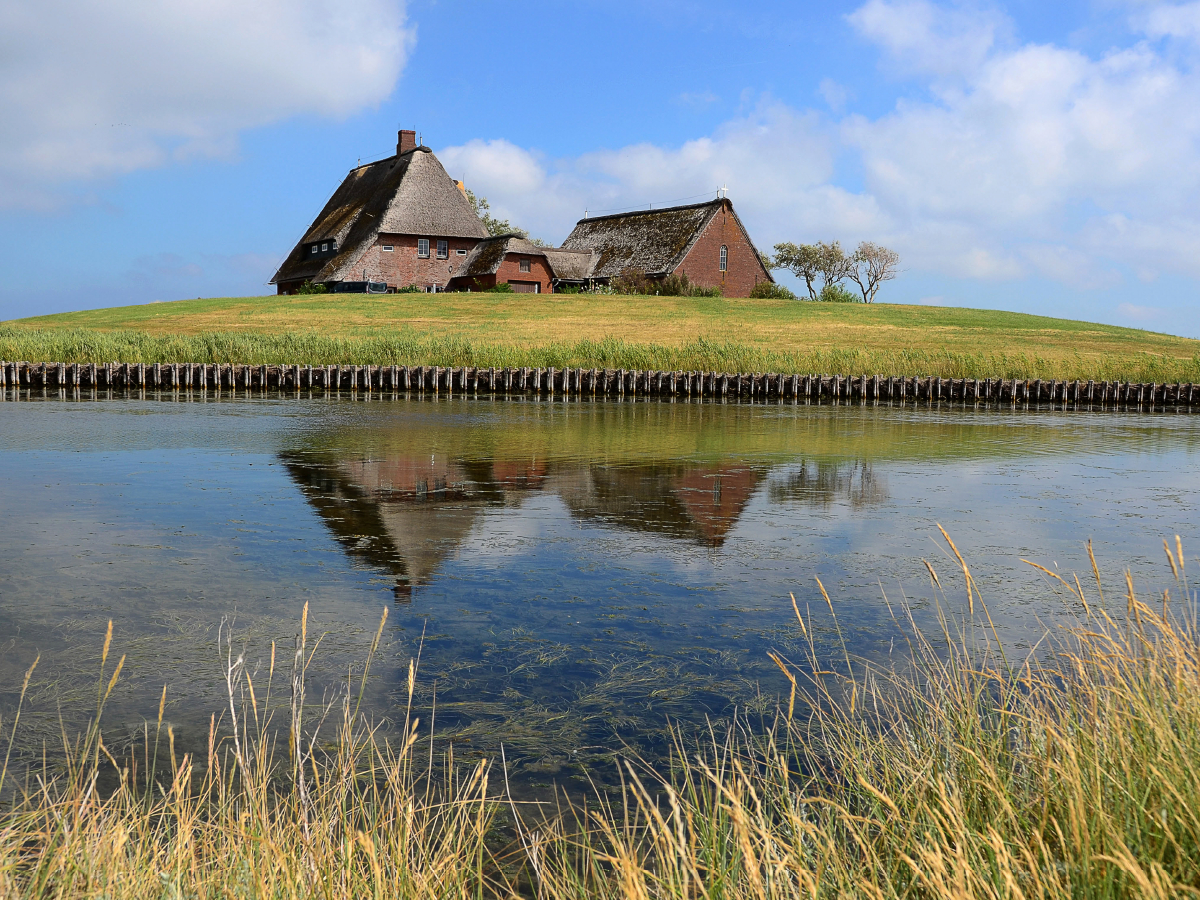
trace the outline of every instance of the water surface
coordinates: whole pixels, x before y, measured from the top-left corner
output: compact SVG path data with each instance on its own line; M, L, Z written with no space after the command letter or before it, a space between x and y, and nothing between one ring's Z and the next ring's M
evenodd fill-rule
M360 661L384 607L391 613L366 701L383 726L404 707L408 661L420 653L419 703L460 755L493 755L502 740L511 765L534 783L580 779L587 764L624 745L654 755L668 719L696 725L740 710L769 715L785 686L767 651L799 659L803 645L788 593L814 617L817 652L834 665L843 651L815 579L827 586L850 652L883 663L899 652L893 612L906 604L921 627L936 628L935 596L922 558L931 562L950 591L948 613L961 616L965 595L936 524L944 526L967 557L1003 641L1017 654L1069 619L1069 609L1022 557L1064 572L1091 573L1083 543L1090 538L1115 591L1124 567L1144 586L1166 586L1162 538L1177 534L1196 545L1200 418L1185 415L677 402L591 402L521 399L180 398L44 400L7 394L0 412L0 710L10 713L22 671L42 653L29 720L32 735L53 738L60 724L87 721L106 622L114 621L114 649L129 656L108 726L131 740L168 685L168 713L181 742L200 741L223 700L217 629L225 618L265 680L272 639L290 648L304 603L323 642L314 663L312 695L330 695Z

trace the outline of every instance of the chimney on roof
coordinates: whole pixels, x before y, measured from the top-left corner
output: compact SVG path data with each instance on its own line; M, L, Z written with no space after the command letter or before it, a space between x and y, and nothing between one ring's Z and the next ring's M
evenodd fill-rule
M397 155L402 155L415 149L417 145L416 140L416 134L415 130L399 130L398 134Z

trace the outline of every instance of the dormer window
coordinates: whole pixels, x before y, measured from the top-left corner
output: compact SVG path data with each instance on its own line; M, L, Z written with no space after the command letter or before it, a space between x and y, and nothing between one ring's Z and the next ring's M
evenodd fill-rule
M519 263L519 268L520 272L525 273L531 272L531 261L528 259L522 259Z
M318 253L319 249L318 245L314 243L311 247L311 253L314 254Z
M324 242L321 246L321 252L328 252L329 246L328 242Z
M721 245L719 259L719 269L722 273L727 271L727 245Z
M430 251L429 240L423 238L418 240L418 257L427 259L430 255Z

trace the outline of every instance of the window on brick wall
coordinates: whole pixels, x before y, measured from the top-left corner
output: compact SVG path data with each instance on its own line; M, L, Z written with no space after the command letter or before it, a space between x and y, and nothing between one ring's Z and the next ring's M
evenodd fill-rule
M727 258L728 254L726 245L722 245L720 248L719 265L719 270L723 272L727 271Z
M429 258L429 239L418 239L418 258Z
M444 240L437 240L437 259L447 259L449 255L448 241Z
M456 249L455 253L457 254L455 255L463 256L467 254L467 250L463 249Z
M519 265L519 270L522 272L531 272L531 261L527 259L521 259Z
M385 252L394 252L394 245L382 245L382 250Z

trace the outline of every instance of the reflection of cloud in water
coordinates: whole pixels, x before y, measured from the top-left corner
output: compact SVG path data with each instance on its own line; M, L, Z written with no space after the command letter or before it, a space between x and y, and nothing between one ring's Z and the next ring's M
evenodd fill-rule
M322 453L289 452L282 454L284 465L348 555L395 576L395 598L403 602L411 598L413 589L430 582L440 565L466 543L487 510L522 503L533 495L556 495L576 521L597 523L622 530L656 534L702 546L721 547L767 473L765 469L738 464L662 464L606 465L520 460L468 461L433 452L428 455L344 456L330 450ZM483 535L472 540L483 555L496 555ZM515 537L508 527L506 539Z

